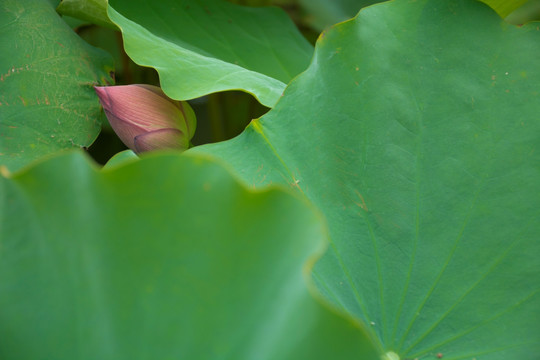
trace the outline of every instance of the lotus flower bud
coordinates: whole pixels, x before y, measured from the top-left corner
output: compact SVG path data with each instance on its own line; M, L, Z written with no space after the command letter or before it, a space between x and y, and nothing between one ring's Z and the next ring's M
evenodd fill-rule
M97 93L106 115L113 129L126 146L137 153L159 149L180 149L184 150L188 148L196 127L196 119L193 111L187 102L176 101L167 97L159 87L148 85L126 85L120 86L94 87Z

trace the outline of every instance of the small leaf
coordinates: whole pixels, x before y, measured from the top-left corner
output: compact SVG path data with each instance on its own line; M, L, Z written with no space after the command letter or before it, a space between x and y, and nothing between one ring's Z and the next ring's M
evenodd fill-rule
M123 165L132 162L136 161L140 158L131 150L125 150L116 154L108 160L106 164L103 167L103 169L111 169L115 167Z
M106 27L117 30L117 28L109 19L107 15L107 0L62 0L57 8L57 12L65 16L69 16L90 22L90 23Z

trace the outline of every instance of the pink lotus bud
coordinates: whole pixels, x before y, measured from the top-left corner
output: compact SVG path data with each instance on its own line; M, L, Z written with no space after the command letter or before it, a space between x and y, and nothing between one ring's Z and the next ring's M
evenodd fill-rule
M187 102L176 101L167 97L159 87L148 85L125 85L120 86L94 87L97 93L106 115L113 129L125 145L137 153L159 149L187 149L196 127L196 119L193 111Z

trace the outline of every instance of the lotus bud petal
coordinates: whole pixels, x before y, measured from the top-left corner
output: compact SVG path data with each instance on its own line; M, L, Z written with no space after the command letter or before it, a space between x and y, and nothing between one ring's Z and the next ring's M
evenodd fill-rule
M126 85L120 86L94 87L97 93L106 115L113 129L126 146L137 153L159 149L171 148L184 150L188 148L196 126L195 114L187 102L176 101L167 97L159 87L148 85Z
M159 148L166 149L166 148L187 150L189 144L185 140L183 132L177 129L167 128L169 129L161 129L152 131L139 135L135 136L134 140L135 152L139 153ZM185 148L179 148L177 144L186 144Z

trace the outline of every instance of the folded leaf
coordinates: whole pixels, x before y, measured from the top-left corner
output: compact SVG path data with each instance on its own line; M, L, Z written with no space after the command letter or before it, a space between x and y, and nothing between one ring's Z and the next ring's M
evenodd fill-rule
M173 0L147 1L143 0L110 0L108 14L112 21L116 23L123 33L126 52L138 64L156 68L160 75L161 86L167 95L178 100L186 100L225 90L242 90L252 94L264 105L271 107L276 103L288 82L307 67L312 56L313 48L303 37L286 14L277 8L251 8L234 5L222 0L181 1Z

